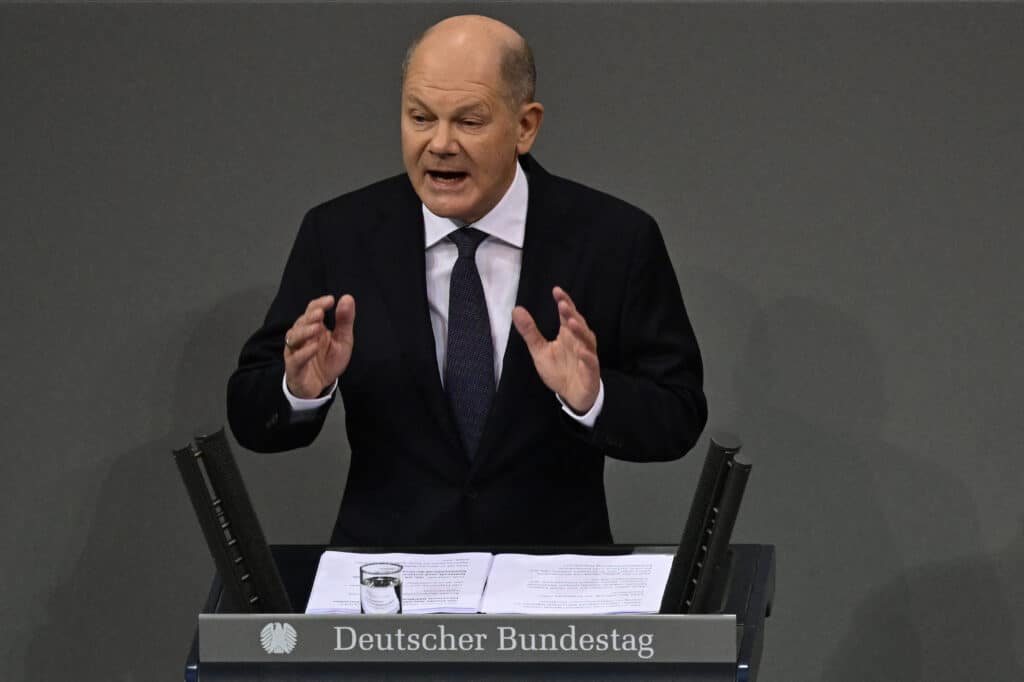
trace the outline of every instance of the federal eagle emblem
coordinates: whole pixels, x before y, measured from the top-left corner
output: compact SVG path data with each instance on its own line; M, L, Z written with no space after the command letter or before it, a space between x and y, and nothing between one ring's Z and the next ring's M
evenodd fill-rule
M296 645L297 641L297 632L289 623L272 622L263 627L260 633L260 641L263 648L268 654L288 654L292 652Z

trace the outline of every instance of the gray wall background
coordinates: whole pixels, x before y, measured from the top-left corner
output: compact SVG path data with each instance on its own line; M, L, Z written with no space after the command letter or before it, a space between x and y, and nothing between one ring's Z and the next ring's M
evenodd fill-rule
M535 154L550 169L645 206L662 226L704 354L712 425L737 430L757 462L735 539L778 545L777 608L769 623L762 680L1017 680L1024 674L1024 531L1020 342L1024 335L1021 293L1024 9L1021 5L546 4L485 6L483 11L516 25L535 48L547 116ZM169 453L201 426L224 422L223 389L241 344L264 314L303 211L324 199L401 170L397 121L400 60L408 40L426 25L473 5L11 6L0 7L2 276L0 518L3 539L0 625L5 680L177 680L213 567ZM328 537L348 465L340 405L314 448L273 457L236 452L271 542L322 542ZM644 465L610 463L607 477L616 538L623 542L676 542L706 445L678 463Z

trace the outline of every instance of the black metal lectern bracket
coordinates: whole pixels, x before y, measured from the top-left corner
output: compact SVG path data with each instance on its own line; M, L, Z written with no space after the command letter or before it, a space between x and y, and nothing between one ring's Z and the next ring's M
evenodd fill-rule
M681 540L674 557L659 613L708 613L716 611L730 570L729 541L751 467L750 463L737 456L742 446L739 439L730 434L716 433L712 437Z
M213 434L198 436L189 444L173 453L222 583L225 612L252 613L292 613L293 609L247 492L240 472L232 454L225 433L221 428Z

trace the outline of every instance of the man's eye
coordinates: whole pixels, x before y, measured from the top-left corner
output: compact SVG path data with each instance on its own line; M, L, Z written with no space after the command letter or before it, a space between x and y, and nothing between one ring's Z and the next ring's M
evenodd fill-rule
M411 119L416 123L425 123L427 120L426 116L419 114L412 114Z
M478 127L483 124L481 121L473 119L467 119L462 121L462 125L469 127Z

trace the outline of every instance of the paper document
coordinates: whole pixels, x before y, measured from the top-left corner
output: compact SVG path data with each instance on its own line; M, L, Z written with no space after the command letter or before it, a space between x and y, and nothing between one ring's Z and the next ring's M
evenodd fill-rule
M581 555L548 555L500 554L494 558L481 606L481 612L495 614L583 614L658 613L674 556L667 554L642 554L607 556Z
M330 613L347 614L360 613L359 566L380 561L402 565L402 609L404 613L475 613L479 611L481 597L493 555L479 552L437 554L377 553L355 553L327 551L322 555L305 613Z

